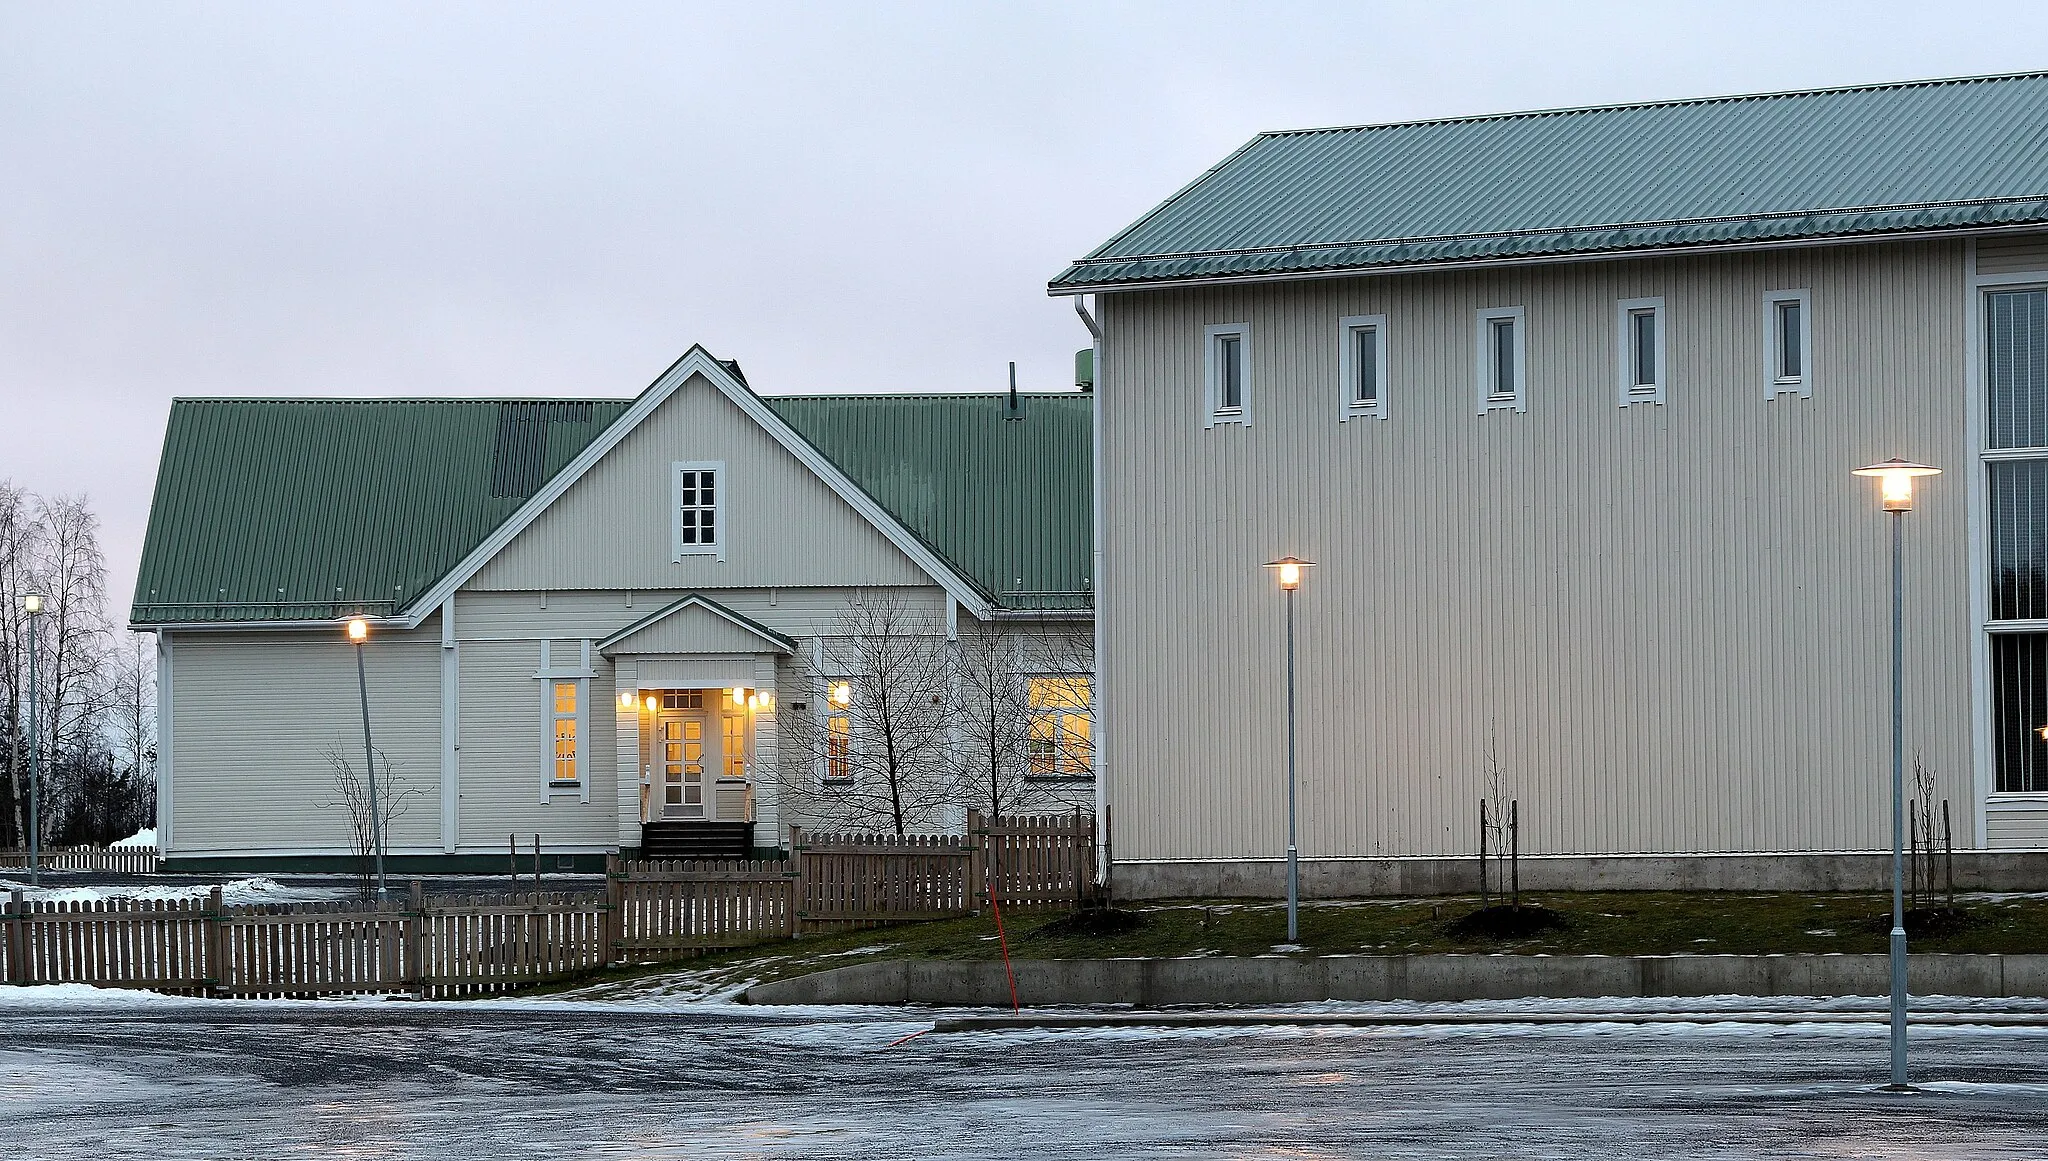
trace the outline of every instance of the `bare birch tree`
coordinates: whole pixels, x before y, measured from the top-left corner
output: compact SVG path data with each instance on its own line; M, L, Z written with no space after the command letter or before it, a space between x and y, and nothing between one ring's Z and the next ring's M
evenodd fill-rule
M1062 626L1035 625L1026 630L973 619L962 619L955 644L962 801L994 818L1037 809L1072 806L1073 786L1090 782L1093 768L1093 738L1089 676L1092 671L1086 635Z

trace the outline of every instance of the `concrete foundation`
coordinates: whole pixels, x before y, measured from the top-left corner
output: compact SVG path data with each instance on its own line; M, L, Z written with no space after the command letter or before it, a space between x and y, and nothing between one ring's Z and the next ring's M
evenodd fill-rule
M1520 886L1524 891L1651 890L1802 891L1889 891L1892 871L1890 853L1826 853L1608 856L1524 856L1519 863ZM1463 895L1479 892L1479 865L1476 856L1456 858L1305 859L1301 863L1301 887L1304 898ZM1117 898L1280 898L1285 894L1285 860L1112 862L1111 889ZM1957 852L1954 856L1955 885L1959 891L2048 891L2048 850L2037 851Z
M1445 955L1290 958L1286 957L1018 961L1012 965L1021 1006L1216 1006L1346 1001L1709 996L1880 996L1889 993L1888 957L1881 955L1716 955L1655 957ZM742 999L757 1004L922 1004L965 1007L1009 1007L1010 994L1003 963L899 960L856 964L749 988ZM1913 994L1983 997L2048 997L2048 955L1930 955L1909 955L1909 983Z

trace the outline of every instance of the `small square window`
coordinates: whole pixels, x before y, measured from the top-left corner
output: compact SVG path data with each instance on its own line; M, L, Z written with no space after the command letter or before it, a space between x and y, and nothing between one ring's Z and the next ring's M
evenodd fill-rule
M1767 400L1785 393L1795 393L1804 398L1812 397L1812 371L1811 290L1772 291L1764 297L1763 327L1765 352L1764 390Z
M1339 320L1339 353L1343 399L1342 418L1347 419L1357 415L1387 418L1387 370L1386 320L1384 315L1344 317Z
M1519 307L1485 309L1477 313L1477 351L1476 355L1478 411L1481 415L1494 410L1526 411L1526 343L1524 333L1524 309Z
M1662 403L1665 398L1668 340L1664 323L1664 302L1661 297L1621 300L1617 305L1618 402L1623 408L1638 402Z
M1249 327L1245 324L1228 324L1206 327L1204 334L1205 347L1204 368L1207 415L1205 427L1222 423L1248 423L1247 412L1251 390L1251 348Z

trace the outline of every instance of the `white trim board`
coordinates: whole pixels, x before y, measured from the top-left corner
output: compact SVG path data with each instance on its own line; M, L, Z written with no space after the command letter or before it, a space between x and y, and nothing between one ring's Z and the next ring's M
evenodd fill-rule
M608 453L662 405L693 375L700 375L736 405L960 603L986 618L993 606L968 579L955 571L764 403L700 345L694 345L633 402L627 410L456 566L412 605L403 624L414 627L483 568Z

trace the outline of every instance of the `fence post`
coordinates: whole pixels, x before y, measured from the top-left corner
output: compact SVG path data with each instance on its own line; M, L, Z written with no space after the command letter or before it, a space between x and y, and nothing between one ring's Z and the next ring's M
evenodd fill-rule
M790 828L790 854L793 870L790 888L791 892L788 911L787 927L789 936L794 939L802 929L801 917L808 905L806 861L802 840L802 827L792 824Z
M971 914L980 914L983 909L979 906L985 897L988 870L987 861L989 857L992 843L984 817L978 810L970 809L967 816L967 834L965 845L968 852L967 863L967 904ZM975 841L978 835L981 841Z
M1518 800L1511 800L1510 805L1509 831L1510 835L1510 905L1514 908L1519 909L1519 873L1518 869L1519 849L1519 821Z
M1486 799L1481 798L1479 802L1479 842L1478 846L1479 868L1479 884L1482 910L1490 905L1488 886L1487 845L1488 812Z
M537 832L534 836L533 851L533 874L534 890L538 893L541 889L541 837Z
M206 990L211 994L217 994L227 986L226 943L223 921L223 899L221 886L216 885L210 889L204 923L205 935L204 947Z
M415 877L409 884L408 914L404 921L403 945L405 982L411 984L417 998L426 999L426 959L428 928L423 882Z
M608 966L616 962L617 944L622 937L624 884L623 879L624 873L619 856L615 853L608 853L605 862L605 884L604 911L600 918L599 957L601 965Z
M1087 838L1084 834L1081 809L1077 806L1074 811L1072 823L1074 841L1072 849L1072 872L1075 882L1075 909L1079 911L1085 907L1084 868L1087 861L1085 855Z
M8 981L14 983L28 983L30 979L28 962L27 909L23 890L18 888L11 891L6 914Z

